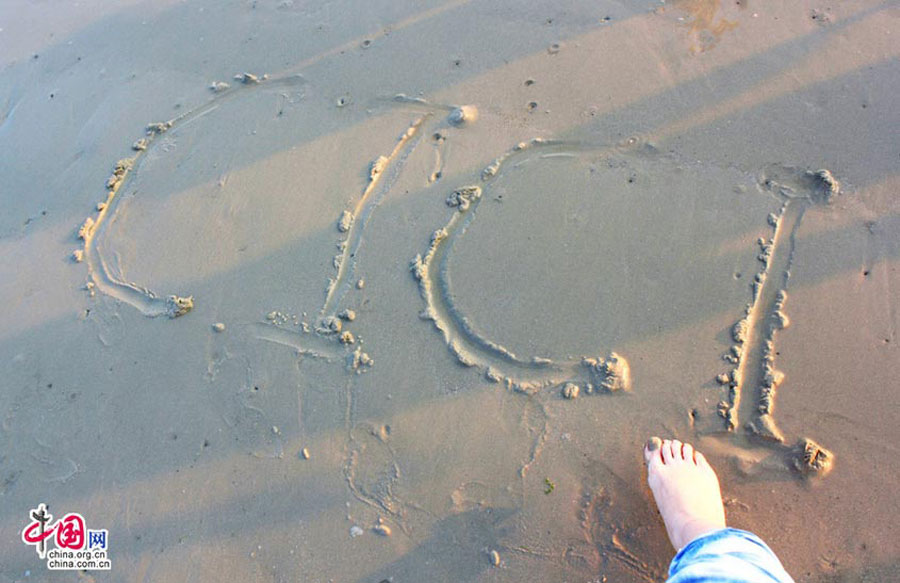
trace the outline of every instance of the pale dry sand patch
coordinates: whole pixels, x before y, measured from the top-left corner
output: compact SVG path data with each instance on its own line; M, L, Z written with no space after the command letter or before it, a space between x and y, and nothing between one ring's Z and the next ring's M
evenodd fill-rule
M499 92L514 80L548 79L533 86L537 96L552 107L555 102L566 104L541 121L539 126L543 132L557 134L569 127L583 124L585 111L591 117L613 111L718 70L737 65L742 61L805 37L823 33L801 10L782 14L778 25L760 20L742 22L742 35L751 42L733 44L711 51L701 60L686 60L674 49L681 44L670 22L652 13L632 17L609 28L602 28L577 38L568 39L569 49L551 57L539 52L434 94L435 100L452 102L465 95L485 95L490 107L485 110L507 113L520 109L508 91ZM893 50L889 35L866 35L866 26L855 26L858 14L875 13L865 17L869 28L877 23L880 15L890 13L889 7L879 10L856 5L841 20L834 20L835 27L824 34L831 36L839 35L843 25L853 27L857 40L867 43L868 50L841 50L840 46L829 50L840 53L839 66L843 70L857 68L868 61L876 62L890 56ZM735 104L677 122L670 128L654 128L644 134L655 139L679 133L696 124L706 123L722 115L766 98L767 94L754 89L753 94L738 98ZM827 73L835 63L817 52L807 58L818 66L803 65L777 82L772 95L785 90L780 87L802 70L801 87L804 77L812 79ZM615 83L624 74L621 63L605 58L604 47L615 47L632 55L627 64L629 77L642 80L635 84ZM573 79L562 77L556 72L575 66L586 67L593 73ZM510 80L504 86L498 85L498 75Z

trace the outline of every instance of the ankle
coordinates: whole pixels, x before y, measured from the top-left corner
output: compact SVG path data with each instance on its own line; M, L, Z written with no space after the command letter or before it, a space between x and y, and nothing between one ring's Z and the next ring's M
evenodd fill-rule
M726 528L725 523L699 518L695 518L689 520L680 526L677 536L677 540L672 540L677 552L695 540L710 533Z

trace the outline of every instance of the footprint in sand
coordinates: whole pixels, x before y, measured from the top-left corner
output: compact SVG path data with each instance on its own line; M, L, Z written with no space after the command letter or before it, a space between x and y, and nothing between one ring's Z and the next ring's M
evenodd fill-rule
M595 467L589 477L583 478L576 513L583 539L579 541L570 541L564 555L567 562L581 568L589 567L592 572L602 573L612 580L658 581L664 578L665 566L658 561L648 561L646 557L657 557L661 554L652 546L654 538L646 532L646 525L654 523L653 512L641 506L623 505L615 492L629 492L631 487L606 469Z
M349 490L357 500L374 509L382 519L386 516L406 533L408 529L406 524L407 506L398 496L396 489L402 477L402 472L390 443L390 427L385 425L377 426L367 423L361 423L351 428L345 452L343 471Z
M285 438L272 415L284 394L281 387L285 386L285 378L278 375L285 369L271 366L269 362L251 357L233 349L218 335L207 347L207 370L205 374L210 413L220 418L230 447L244 454L266 459L283 459L285 449Z
M284 440L278 427L273 424L260 399L258 387L245 387L231 397L231 401L227 406L227 410L222 417L229 430L229 434L238 447L255 457L262 458L279 459L284 457Z

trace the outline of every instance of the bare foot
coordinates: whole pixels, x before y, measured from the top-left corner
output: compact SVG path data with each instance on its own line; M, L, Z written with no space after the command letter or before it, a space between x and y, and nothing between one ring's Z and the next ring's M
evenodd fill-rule
M677 440L662 440L653 436L644 447L644 456L648 469L648 483L665 524L671 543L676 550L680 550L693 540L706 533L725 528L725 516L719 484L716 474L703 455L692 447Z

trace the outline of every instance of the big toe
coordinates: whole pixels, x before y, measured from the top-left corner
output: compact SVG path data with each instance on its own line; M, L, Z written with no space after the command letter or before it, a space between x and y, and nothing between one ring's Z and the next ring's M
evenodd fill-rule
M694 456L697 466L707 471L715 473L714 471L704 455L700 451L695 451Z
M655 458L661 461L660 452L663 442L659 437L653 436L646 443L643 450L644 460L649 465Z

